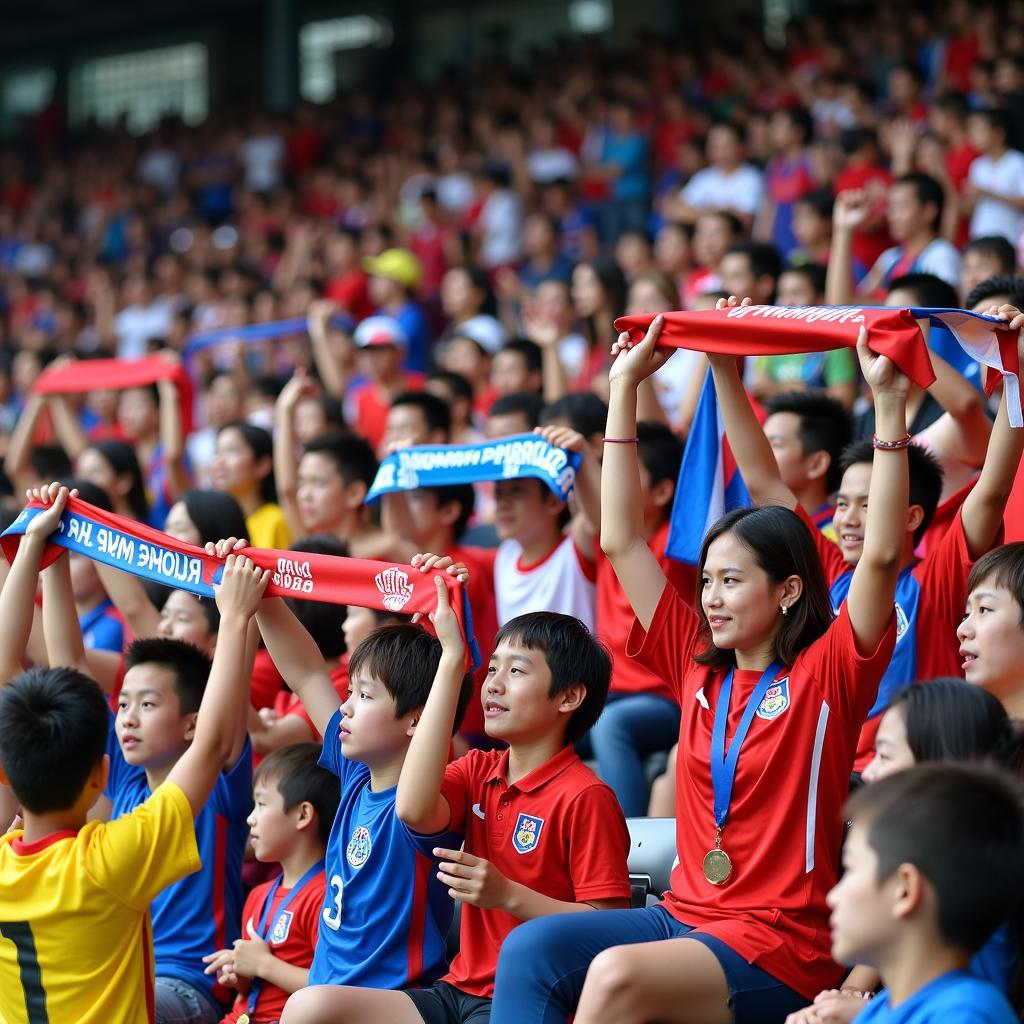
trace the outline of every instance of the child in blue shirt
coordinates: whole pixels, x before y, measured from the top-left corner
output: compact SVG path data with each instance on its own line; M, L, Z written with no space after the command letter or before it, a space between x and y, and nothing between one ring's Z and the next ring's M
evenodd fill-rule
M429 985L446 971L445 940L454 909L445 884L438 880L432 850L436 847L459 848L463 836L447 831L435 836L413 836L396 815L396 789L409 744L436 674L453 671L437 640L418 625L403 623L379 627L351 653L349 665L350 694L344 704L338 697L319 648L280 598L262 602L257 621L268 650L287 684L298 695L318 732L324 737L320 764L339 777L342 798L328 841L325 865L327 884L317 945L309 976L309 985L353 985L390 989ZM470 691L462 663L457 667L462 684L462 711Z
M891 775L855 793L846 811L853 824L843 852L844 875L829 895L833 958L845 964L867 963L878 970L885 986L856 1018L858 1024L1012 1024L1019 1018L998 989L968 972L969 961L1010 913L1019 912L1021 901L1019 872L1024 852L1024 809L1013 782L987 769L934 762Z

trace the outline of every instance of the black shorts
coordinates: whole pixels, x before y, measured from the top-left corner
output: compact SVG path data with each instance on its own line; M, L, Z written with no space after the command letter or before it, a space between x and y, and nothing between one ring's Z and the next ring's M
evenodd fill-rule
M488 1024L490 1017L492 999L470 995L443 981L439 981L429 988L405 990L405 994L412 1000L426 1024Z

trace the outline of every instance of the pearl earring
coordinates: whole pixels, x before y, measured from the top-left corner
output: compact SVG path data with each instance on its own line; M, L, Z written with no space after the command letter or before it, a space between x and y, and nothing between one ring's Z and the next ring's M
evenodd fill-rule
M781 605L781 612L783 616L786 616L788 611L788 607L785 605Z

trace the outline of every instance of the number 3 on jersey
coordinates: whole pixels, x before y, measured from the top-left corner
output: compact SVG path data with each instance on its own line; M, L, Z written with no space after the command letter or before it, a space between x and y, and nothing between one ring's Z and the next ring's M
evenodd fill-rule
M24 992L27 1024L48 1024L49 1019L46 1008L46 995L43 987L40 968L34 939L28 922L0 922L0 936L12 942L16 949L21 982Z
M343 883L340 875L333 874L329 882L330 893L327 897L328 902L325 906L322 915L324 923L334 931L339 930L341 919Z

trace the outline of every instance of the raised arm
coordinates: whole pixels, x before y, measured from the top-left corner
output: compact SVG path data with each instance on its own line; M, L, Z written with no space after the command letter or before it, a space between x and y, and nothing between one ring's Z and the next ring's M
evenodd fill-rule
M579 552L592 561L595 540L600 531L601 515L601 480L602 470L585 438L580 434L568 427L548 426L536 430L550 445L581 455L582 459L574 484L573 493L576 507L569 527Z
M348 384L348 378L344 368L331 350L330 340L328 330L331 318L338 308L329 300L317 300L310 305L307 317L307 328L311 340L314 360L318 374L327 392L339 400L344 399Z
M40 499L49 502L49 507L32 520L20 542L17 554L0 594L0 622L4 625L0 631L0 683L5 683L22 671L22 662L32 627L36 590L40 566L47 539L57 528L68 498L68 489L55 483L28 493L29 500Z
M341 703L332 683L324 658L309 634L290 611L281 597L264 600L258 609L256 620L268 651L277 668L292 691L298 695L318 733L323 736L332 716Z
M297 497L298 483L294 418L295 407L307 388L308 383L304 375L297 373L285 386L275 404L275 427L273 441L273 468L279 504L283 511L292 536L298 537L304 534L298 510Z
M410 743L399 780L396 797L396 814L413 831L424 835L434 835L446 829L451 819L450 808L441 791L465 669L465 647L456 617L451 607L447 588L441 576L436 576L437 609L430 617L442 646L442 655L422 713ZM412 563L423 573L440 564L455 576L457 569L450 560L430 555L416 557ZM468 582L468 574L463 571L458 577Z
M853 300L855 292L852 249L854 232L866 222L870 213L871 199L865 191L847 191L839 194L835 201L833 215L833 237L827 269L825 302L829 305L838 306L849 304ZM870 292L872 287L866 280L862 290Z
M847 606L858 650L866 654L876 650L892 618L896 584L906 539L909 485L906 446L890 450L876 447L873 459L863 549L851 582ZM907 436L906 411L907 380L887 357L876 356L867 348L867 331L862 327L857 347L863 373L873 393L876 418L876 443L884 444L904 441Z
M191 486L184 464L185 444L178 387L173 381L165 379L157 382L159 413L159 435L167 466L167 486L171 497L175 498ZM164 353L165 358L172 362L176 360L176 354Z
M751 497L756 504L777 504L794 510L797 505L797 498L782 480L772 447L753 411L741 379L736 358L731 356L709 355L716 393L730 447ZM720 300L717 308L725 308L725 300ZM744 299L743 304L749 304L749 299Z
M211 674L198 712L193 743L172 769L166 780L179 786L188 798L194 814L198 814L207 800L217 778L232 755L237 739L238 707L248 702L249 674L245 671L246 635L249 622L261 599L270 575L269 570L261 570L243 555L229 555L222 582L215 590L221 621Z
M159 627L160 614L149 598L141 581L122 570L96 562L96 569L101 582L108 596L133 633L137 638L157 636Z
M543 316L536 303L528 302L524 308L523 321L526 336L540 347L542 355L542 386L544 402L551 404L569 392L568 378L558 348L560 332L556 321Z
M63 554L43 572L43 609L42 616L48 661L51 666L62 666L75 668L87 675L92 675L87 658L74 601L70 570L70 556Z
M973 561L989 550L995 543L1024 449L1024 429L1010 428L1005 387L980 476L964 502L961 515L969 556ZM1013 306L1005 305L996 310L989 310L990 315L999 315L1013 328L1024 328L1024 315ZM1018 338L1018 352L1024 356L1024 341Z
M602 466L600 540L636 616L645 630L649 628L667 581L662 568L648 546L644 534L640 496L639 460L635 442L629 440L637 437L637 389L641 381L656 371L672 354L672 349L659 349L656 344L664 319L658 315L641 343L633 345L626 334L621 335L613 348L617 356L609 373L610 393L604 459Z
M24 408L9 439L4 461L4 471L7 476L19 490L26 488L32 481L32 474L28 471L29 459L33 446L33 441L40 418L45 407L44 397L33 392L28 395Z
M89 440L69 396L57 394L48 396L47 405L57 439L73 464L88 445Z

